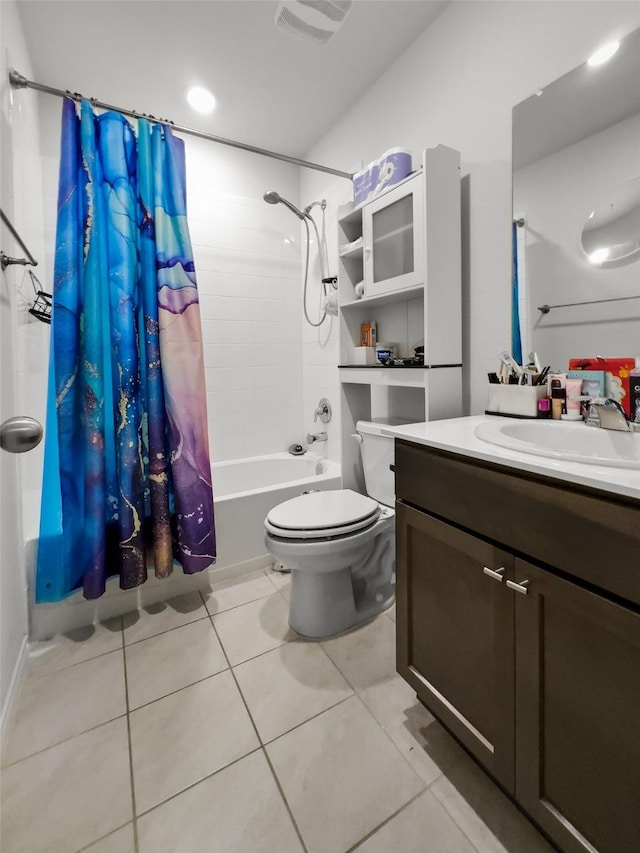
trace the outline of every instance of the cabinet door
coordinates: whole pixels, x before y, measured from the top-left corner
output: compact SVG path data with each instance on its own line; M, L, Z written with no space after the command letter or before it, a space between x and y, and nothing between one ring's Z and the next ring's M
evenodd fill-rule
M528 580L526 595L516 595L516 798L565 853L596 851L600 853L629 853L640 849L640 614L628 609L520 560L516 561L516 581Z
M423 270L424 224L422 173L364 206L363 211L365 296L370 297L422 284L424 280Z
M420 699L459 739L509 792L513 792L514 710L513 699L514 653L513 593L506 588L503 577L512 577L513 557L481 540L401 503L396 502L397 560L397 670L416 691Z

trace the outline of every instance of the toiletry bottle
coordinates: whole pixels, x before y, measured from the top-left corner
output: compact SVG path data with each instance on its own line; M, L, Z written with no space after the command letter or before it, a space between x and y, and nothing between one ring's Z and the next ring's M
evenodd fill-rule
M566 415L564 419L571 420L582 420L580 401L580 397L582 393L582 378L573 378L567 377L565 384L566 396Z
M566 393L565 388L561 387L562 384L560 379L554 379L551 380L551 398L552 418L557 420L561 419L565 407Z
M542 418L548 419L551 415L551 399L545 397L538 400L537 407L537 417Z

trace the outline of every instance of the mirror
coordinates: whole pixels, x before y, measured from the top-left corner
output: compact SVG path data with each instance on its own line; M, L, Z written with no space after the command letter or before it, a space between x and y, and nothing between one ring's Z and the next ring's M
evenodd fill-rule
M592 265L604 268L626 264L640 259L640 177L636 177L617 187L590 212L583 227L581 237L581 247L587 259Z
M513 108L513 200L514 240L514 317L519 317L523 357L535 350L542 361L559 370L566 369L569 358L598 356L640 356L640 85L640 30L622 39L616 52L606 63L594 67L587 62Z

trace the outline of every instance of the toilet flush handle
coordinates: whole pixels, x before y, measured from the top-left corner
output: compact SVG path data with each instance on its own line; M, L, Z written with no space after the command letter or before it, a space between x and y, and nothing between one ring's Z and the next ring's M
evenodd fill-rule
M352 434L351 433L351 437L355 439L359 444L362 444L363 442L362 436L360 434L356 433Z

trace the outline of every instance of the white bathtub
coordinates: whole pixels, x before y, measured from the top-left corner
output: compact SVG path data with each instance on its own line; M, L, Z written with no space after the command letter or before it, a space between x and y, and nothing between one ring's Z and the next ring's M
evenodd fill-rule
M120 590L117 578L109 579L105 594L99 599L88 601L78 592L61 602L50 604L36 604L32 601L30 609L30 639L39 640L178 596L191 591L208 588L211 584L230 577L266 567L273 562L264 545L264 518L272 507L309 489L341 489L341 473L339 464L322 458L310 452L298 458L286 453L215 463L212 469L217 547L217 562L210 570L187 576L177 566L170 578L158 580L151 573L146 583L134 590ZM33 574L37 544L37 518L32 517L27 536L26 553L30 590L34 589ZM31 507L40 505L35 495Z
M307 489L341 489L341 472L338 464L311 453L296 458L285 452L276 454L213 464L213 485L218 557L216 565L209 571L211 579L259 568L272 562L264 546L264 519L269 510L281 502L297 496Z

